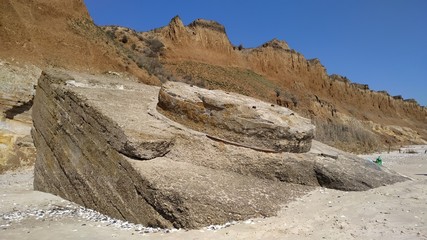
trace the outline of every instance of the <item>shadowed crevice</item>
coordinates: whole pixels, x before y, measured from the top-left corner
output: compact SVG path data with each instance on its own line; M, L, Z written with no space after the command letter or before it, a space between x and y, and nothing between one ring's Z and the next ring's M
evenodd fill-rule
M8 119L14 119L15 116L21 114L30 110L33 105L34 95L31 100L28 101L23 103L20 105L12 107L12 108L5 111L5 117Z

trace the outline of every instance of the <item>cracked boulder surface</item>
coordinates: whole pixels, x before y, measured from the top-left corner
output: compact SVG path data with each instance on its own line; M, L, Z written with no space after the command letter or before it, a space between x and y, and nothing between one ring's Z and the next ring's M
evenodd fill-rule
M310 150L312 140L314 137L314 127L309 119L304 118L287 108L277 106L249 97L234 93L230 93L219 90L209 90L186 84L177 82L168 82L162 86L159 95L159 107L169 116L176 121L200 131L208 133L216 138L218 137L241 145L252 146L254 148L267 150L271 152L306 152Z
M286 203L304 194L319 185L343 190L364 190L404 180L405 178L383 169L372 163L314 141L311 150L305 153L269 152L208 137L206 133L174 121L158 112L159 87L149 86L116 78L51 69L43 72L39 80L32 112L34 125L32 134L37 151L34 185L36 190L49 192L113 217L148 226L186 228L196 228L213 224L223 224L229 221L272 216Z

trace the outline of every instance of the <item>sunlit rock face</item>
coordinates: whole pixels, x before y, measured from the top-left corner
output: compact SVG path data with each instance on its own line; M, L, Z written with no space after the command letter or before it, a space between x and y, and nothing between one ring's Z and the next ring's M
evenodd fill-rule
M213 136L216 136L237 143L255 148L279 152L306 152L310 150L312 140L314 136L314 127L309 120L301 117L292 111L286 108L266 103L256 99L233 93L229 93L219 90L208 90L181 83L173 82L169 82L163 85L159 95L159 106L173 115L175 115L174 119L178 121L184 117L191 122L190 125ZM185 118L182 122L185 124Z
M236 118L228 116L224 121L229 123L222 125L205 121L205 129L198 129L192 126L193 118L183 115L191 123L177 122L169 115L177 114L168 110L159 111L165 102L158 103L160 88L128 81L118 78L52 70L43 72L38 82L32 114L34 125L32 133L37 151L34 185L35 189L55 194L113 217L148 226L187 228L197 228L212 224L223 224L229 221L276 215L283 204L301 196L316 186L322 186L345 190L364 190L403 180L400 176L384 171L373 163L313 141L313 147L309 152L301 153L284 152L272 145L266 145L266 140L257 129L263 127L274 137L286 135L299 131L309 133L313 128L305 119L298 117L288 110L274 107L252 99L220 92L194 89L190 86L166 84L160 95L165 94L178 103L182 100L173 94L192 90L203 95L204 102L191 104L220 112L224 102L215 99L223 99L228 104L235 104L237 110L231 112ZM234 134L212 135L220 131L208 132L203 131L220 127ZM248 128L239 127L240 119L247 116ZM232 137L249 135L244 141ZM212 113L212 116L221 117L221 113ZM308 148L306 144L299 147Z
M31 111L36 84L42 70L32 65L28 65L18 66L15 64L0 60L0 173L4 171L11 170L24 166L28 166L33 164L35 159L35 149L30 135L30 131L32 124Z

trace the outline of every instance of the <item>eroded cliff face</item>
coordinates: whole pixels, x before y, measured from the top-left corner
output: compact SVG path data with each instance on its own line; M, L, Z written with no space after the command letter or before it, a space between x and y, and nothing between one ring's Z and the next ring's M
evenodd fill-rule
M159 56L160 61L176 80L201 85L207 88L223 89L238 92L291 108L316 122L320 122L325 129L318 134L321 140L331 143L340 140L322 136L334 134L330 129L346 125L353 129L352 122L361 127L365 135L374 135L372 145L357 149L357 144L363 144L364 140L350 137L344 145L353 145L350 150L374 150L382 145L396 145L410 143L424 143L427 138L427 108L418 105L415 101L390 96L384 91L379 92L371 91L367 85L353 83L347 78L336 75L328 75L325 68L318 59L307 59L301 54L290 48L286 42L275 39L262 45L258 48L246 49L240 46L232 46L226 34L225 28L217 22L199 19L185 26L179 18L175 17L168 26L144 33L139 33L142 38L151 39L158 39L163 45L162 52ZM393 126L413 129L406 134L400 133L393 134L382 129L399 129ZM372 128L373 124L378 127Z
M51 1L45 0L28 1L24 0L5 0L0 2L0 43L0 58L8 61L35 65L41 67L52 66L97 73L109 71L124 72L129 72L148 84L159 84L157 79L149 77L145 70L139 68L125 53L120 44L110 38L98 27L94 24L87 10L83 0L55 0Z
M149 226L187 228L197 228L213 224L223 224L230 221L275 215L286 202L301 196L316 186L320 186L349 191L359 191L407 180L401 176L371 162L311 140L313 127L310 123L288 109L277 106L272 109L269 104L237 94L230 94L229 97L239 109L221 109L220 104L227 92L211 91L184 84L170 84L166 90L169 94L179 92L184 99L205 99L206 107L197 109L213 121L221 115L225 126L234 126L237 118L247 132L237 131L241 136L250 137L250 144L245 138L239 142L224 141L217 125L206 124L205 129L192 129L174 121L159 112L157 107L174 106L174 101L158 103L160 88L131 82L124 79L65 71L49 70L43 72L38 82L33 111L34 126L32 133L37 150L34 184L35 189L55 194L113 217ZM305 143L299 145L303 153L294 153L279 151L266 151L252 146L259 144L265 148L263 140L272 133L252 126L264 125L269 129L276 127L279 131L268 144L272 145L306 136ZM204 94L195 97L193 91ZM247 109L248 104L258 107ZM246 114L242 116L242 108Z

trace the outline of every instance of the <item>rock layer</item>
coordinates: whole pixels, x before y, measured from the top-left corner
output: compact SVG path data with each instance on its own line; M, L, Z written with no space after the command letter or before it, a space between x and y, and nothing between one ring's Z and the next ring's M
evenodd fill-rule
M255 99L241 95L232 93L228 93L218 90L208 90L181 83L173 82L168 82L162 86L159 96L159 106L173 115L177 115L174 119L178 120L185 116L197 129L246 146L280 152L306 152L310 150L312 140L314 136L314 127L309 120L299 116L289 109L265 103Z
M228 221L259 217L272 216L279 210L281 205L303 194L314 186L323 186L346 190L363 190L403 180L400 176L384 171L373 163L316 143L312 151L305 153L269 153L241 147L210 139L204 133L192 130L165 117L156 110L159 88L112 78L49 70L43 73L38 84L33 113L34 128L32 133L37 150L34 185L35 189L52 193L114 217L149 226L195 228L211 224L222 224Z
M0 61L0 173L9 170L24 166L33 164L35 159L35 149L30 135L30 131L32 123L31 118L31 109L37 80L40 74L41 70L34 66L29 65L20 67L8 62Z

